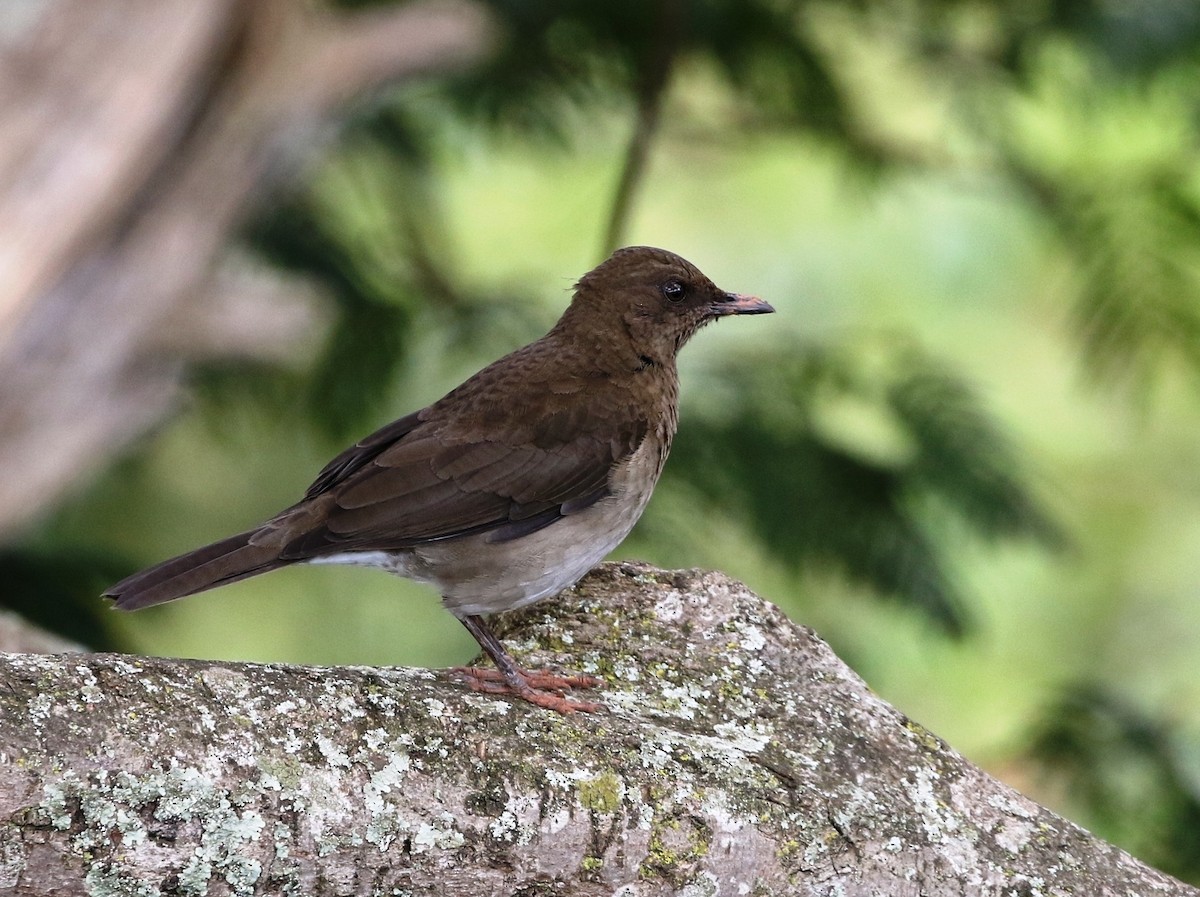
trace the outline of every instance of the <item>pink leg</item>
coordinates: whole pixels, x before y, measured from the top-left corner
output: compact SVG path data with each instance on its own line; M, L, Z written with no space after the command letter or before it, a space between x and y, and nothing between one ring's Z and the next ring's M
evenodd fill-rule
M467 667L453 668L453 672L462 675L471 689L482 693L514 696L539 706L561 713L598 711L603 706L598 703L567 698L562 693L571 689L596 687L602 684L602 680L589 675L561 675L546 671L527 671L518 667L483 620L477 616L468 616L461 621L497 665L495 670Z

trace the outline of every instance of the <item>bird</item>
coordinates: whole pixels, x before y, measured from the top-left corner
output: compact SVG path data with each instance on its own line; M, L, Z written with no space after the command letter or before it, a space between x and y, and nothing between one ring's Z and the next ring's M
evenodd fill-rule
M670 251L646 246L623 247L577 281L569 305L548 334L488 365L442 398L379 429L330 460L299 501L252 529L159 563L116 583L103 594L118 609L135 611L295 564L347 564L373 567L437 587L446 609L467 629L496 668L459 667L452 670L474 691L516 698L559 713L599 710L598 703L568 696L569 691L601 685L596 677L523 669L509 654L485 618L536 602L572 586L622 542L642 514L666 462L677 425L679 387L676 354L700 328L724 316L769 314L775 309L758 297L723 291L691 263Z

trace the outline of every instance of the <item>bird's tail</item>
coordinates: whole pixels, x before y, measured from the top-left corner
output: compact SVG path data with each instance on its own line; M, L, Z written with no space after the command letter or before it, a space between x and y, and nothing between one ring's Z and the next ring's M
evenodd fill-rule
M280 559L279 544L255 544L254 537L263 531L256 529L225 539L157 564L116 583L105 592L104 596L115 600L115 608L123 610L134 610L180 598L285 566L292 562Z

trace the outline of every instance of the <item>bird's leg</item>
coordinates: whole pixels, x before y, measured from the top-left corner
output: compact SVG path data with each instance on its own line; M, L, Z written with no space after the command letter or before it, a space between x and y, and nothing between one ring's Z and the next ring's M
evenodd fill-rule
M496 671L471 667L458 667L453 670L464 676L471 689L491 694L513 695L534 704L563 713L579 711L592 712L600 709L600 705L593 702L572 700L563 696L562 692L575 688L595 687L603 683L595 677L584 675L564 676L544 671L523 671L506 651L499 640L480 616L472 615L461 618L462 623L497 666Z

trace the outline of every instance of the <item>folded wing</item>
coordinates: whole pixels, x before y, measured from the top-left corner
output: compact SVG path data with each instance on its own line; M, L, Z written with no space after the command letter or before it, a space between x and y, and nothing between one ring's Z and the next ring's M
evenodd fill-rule
M562 427L561 415L549 414L522 419L520 428L489 428L487 434L472 436L414 414L378 432L332 461L309 489L304 504L320 502L319 522L288 539L281 556L284 560L298 560L351 551L395 550L485 532L491 541L503 541L526 535L587 507L608 494L611 471L636 451L648 429L644 421L630 420L614 428Z

